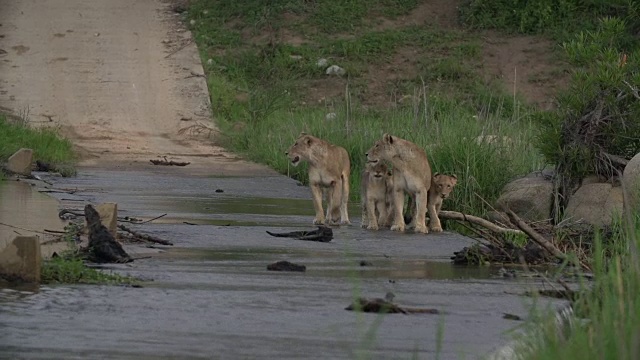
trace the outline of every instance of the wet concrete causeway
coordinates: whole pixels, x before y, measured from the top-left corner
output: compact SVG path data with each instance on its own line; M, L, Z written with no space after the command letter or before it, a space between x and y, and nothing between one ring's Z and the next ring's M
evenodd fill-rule
M77 178L51 179L57 188L78 189L75 194L53 194L67 207L81 208L85 202L117 202L121 215L147 219L166 213L161 219L131 228L173 241L174 247L129 245L127 249L133 256L146 257L131 264L106 266L106 270L147 279L142 288L77 285L42 286L38 289L0 288L0 358L165 359L174 358L187 359L310 358L317 359L358 358L390 359L395 358L446 359L476 359L505 343L522 322L504 319L504 312L527 318L533 300L517 295L532 287L543 286L541 279L500 279L497 267L454 267L449 261L452 252L473 243L471 239L452 233L422 235L364 231L359 226L360 212L355 203L350 212L353 225L335 228L333 242L319 243L271 237L264 232L310 229L313 213L308 189L283 176L241 177L186 177L173 170L127 172L83 169ZM398 305L440 309L441 315L363 314L343 310L356 296L381 297L392 291ZM268 272L265 266L281 259L308 266L305 273ZM536 308L559 307L561 302L540 301ZM359 266L363 259L371 266Z

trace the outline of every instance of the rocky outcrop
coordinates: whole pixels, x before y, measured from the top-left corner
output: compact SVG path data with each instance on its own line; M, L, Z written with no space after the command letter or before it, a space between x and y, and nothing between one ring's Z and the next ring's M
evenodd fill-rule
M623 195L621 187L614 187L609 183L587 183L586 185L582 185L571 197L565 212L565 217L575 221L579 220L592 225L601 226L610 225L615 217L622 214L623 206Z
M633 212L640 212L640 152L632 158L626 166L623 174L622 183L626 190L628 195L628 204L625 202L625 209L629 209Z
M21 148L10 157L9 158L6 167L6 169L12 173L28 176L31 175L31 171L33 156L33 150L26 148Z
M10 281L33 282L40 282L42 256L40 250L40 243L37 236L18 236L5 247L0 253L0 277Z
M552 205L552 200L553 184L542 176L538 175L532 175L515 180L509 183L504 187L501 195L497 201L497 209L509 208L520 217L531 222L548 220L550 217L550 213Z

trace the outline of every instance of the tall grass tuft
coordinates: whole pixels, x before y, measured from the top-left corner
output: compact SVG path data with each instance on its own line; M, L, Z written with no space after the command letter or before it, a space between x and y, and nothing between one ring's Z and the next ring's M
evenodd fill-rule
M61 138L54 129L40 128L31 128L25 123L15 123L11 122L4 116L0 114L0 162L6 161L11 155L21 148L30 148L34 150L34 159L40 160L44 162L56 165L68 165L73 163L75 159L72 143L69 140Z

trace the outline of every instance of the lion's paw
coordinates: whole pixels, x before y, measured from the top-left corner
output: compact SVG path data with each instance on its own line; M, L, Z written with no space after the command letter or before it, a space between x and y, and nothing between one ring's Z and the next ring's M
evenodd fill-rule
M321 218L316 218L313 220L313 224L316 225L324 225L325 223L325 219Z
M391 226L390 230L393 231L404 232L406 226L402 225L395 224Z
M367 228L369 230L376 230L376 231L380 228L376 225L374 225L370 224Z
M415 228L415 233L422 233L427 234L429 232L427 227L424 225L422 225L418 226L418 224Z
M441 226L431 226L431 231L434 232L443 232L443 230Z

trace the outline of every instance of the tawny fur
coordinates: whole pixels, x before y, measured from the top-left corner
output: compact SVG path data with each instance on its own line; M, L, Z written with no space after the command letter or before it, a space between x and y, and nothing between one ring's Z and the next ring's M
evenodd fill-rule
M381 227L389 226L391 222L390 214L393 189L392 173L384 163L379 162L375 164L366 163L365 169L362 173L361 184L362 227L372 230L377 230Z
M415 231L419 233L429 233L425 222L428 193L431 182L431 168L425 151L414 143L385 133L381 140L377 141L366 153L368 162L374 164L385 160L393 165L393 222L390 230L397 231L404 231L406 225L403 217L404 197L406 191L416 199L417 216L415 218Z
M302 161L307 161L309 165L309 181L315 213L314 224L334 224L339 223L346 224L350 223L347 209L349 194L350 160L347 152L344 148L329 143L314 136L302 133L286 153L295 167ZM322 203L323 189L327 199L327 210L325 216Z
M457 179L456 175L446 175L437 173L433 176L428 194L428 202L429 226L432 232L443 232L441 224L438 216L442 206L443 201L448 198L455 185L457 184Z

